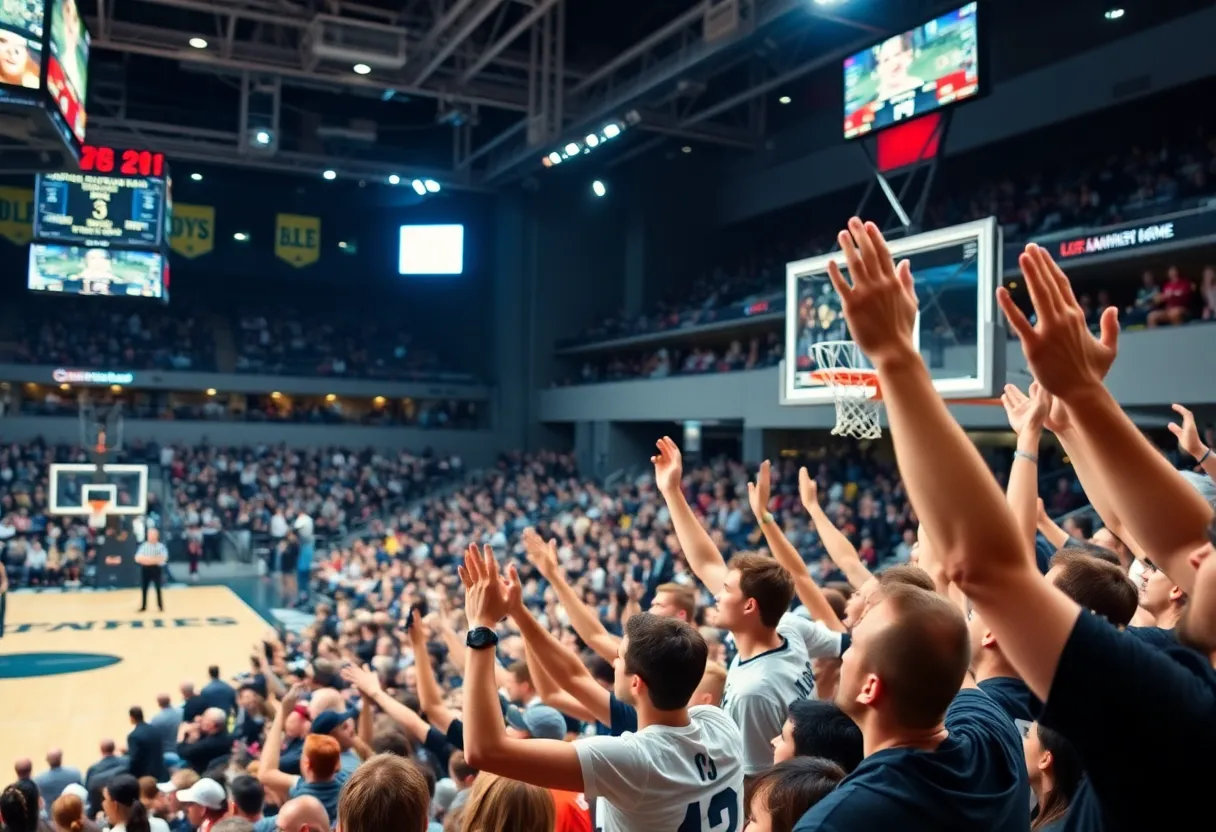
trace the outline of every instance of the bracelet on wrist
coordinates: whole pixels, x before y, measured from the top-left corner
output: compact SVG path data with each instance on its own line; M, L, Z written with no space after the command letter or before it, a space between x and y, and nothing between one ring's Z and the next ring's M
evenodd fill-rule
M1015 450L1014 455L1015 460L1018 458L1022 458L1034 464L1038 464L1038 455L1025 451L1019 450Z
M1208 447L1202 455L1198 459L1196 465L1203 465L1206 460L1208 459L1212 452L1211 447Z

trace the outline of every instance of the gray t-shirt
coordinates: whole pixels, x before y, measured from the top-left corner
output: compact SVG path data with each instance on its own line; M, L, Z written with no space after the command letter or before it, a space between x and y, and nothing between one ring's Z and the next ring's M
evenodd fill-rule
M331 826L337 821L337 809L339 796L342 788L350 775L345 771L340 769L332 780L321 782L307 782L301 776L290 790L288 795L289 799L304 795L308 795L316 798L322 803L329 817Z
M820 622L807 620L796 614L786 613L775 630L784 639L781 646L745 660L736 655L729 667L723 696L722 709L732 717L741 730L744 743L744 770L747 775L757 774L771 767L773 760L771 740L781 732L791 702L816 697L811 662L812 658L835 658L841 656L842 634L831 630Z

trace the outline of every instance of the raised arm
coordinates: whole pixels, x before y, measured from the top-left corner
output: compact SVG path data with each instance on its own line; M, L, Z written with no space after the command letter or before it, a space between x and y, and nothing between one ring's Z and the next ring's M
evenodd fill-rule
M1006 501L1013 515L1029 557L1034 560L1038 513L1038 456L1043 425L1052 405L1052 396L1040 385L1032 384L1030 397L1025 396L1015 385L1007 384L1001 398L1011 426L1017 436L1017 443L1006 491Z
M720 552L688 503L682 490L682 459L681 452L672 439L666 436L656 442L658 453L650 458L655 468L656 486L665 500L671 517L674 530L688 565L699 580L716 596L721 594L728 569Z
M1047 513L1042 498L1037 500L1036 513L1036 523L1037 529L1057 550L1063 548L1067 543L1069 537L1068 533L1053 520Z
M412 610L410 622L410 637L413 648L420 705L428 721L440 731L446 733L455 716L444 700L442 690L435 675L427 647L427 628L416 610Z
M873 576L861 560L856 549L844 534L840 532L823 510L818 499L818 485L803 466L799 473L799 488L801 502L809 514L816 531L831 560L844 575L849 584L854 590L858 590Z
M1038 295L1031 294L1039 320L1033 327L1005 291L998 295L1009 322L1021 340L1030 368L1040 383L1065 403L1069 418L1089 448L1115 448L1117 452L1087 454L1095 473L1107 488L1107 496L1126 529L1155 563L1185 592L1193 590L1195 569L1187 560L1197 550L1207 545L1207 527L1213 511L1206 501L1182 479L1168 461L1143 436L1101 382L1116 355L1118 330L1116 310L1110 308L1103 314L1100 340L1094 338L1084 326L1083 314L1067 278L1045 250L1031 245L1021 259L1028 286L1038 286Z
M391 697L383 690L376 674L365 668L361 669L353 665L347 665L340 670L342 678L357 688L368 703L373 703L397 723L414 739L420 743L425 742L430 726L419 714ZM365 711L371 710L365 706Z
M895 267L879 228L854 218L839 238L853 285L847 283L835 261L829 264L829 275L840 296L851 335L878 370L899 469L916 513L931 532L933 553L941 561L948 577L971 599L1023 678L1035 693L1044 697L1080 609L1072 601L1042 579L1026 555L1025 545L1003 495L980 455L944 404L912 339L917 313L917 298L908 261Z
M290 790L295 784L298 778L283 772L279 769L285 718L294 708L304 690L303 685L296 684L292 687L279 705L275 716L266 732L258 773L258 780L266 787L273 790L281 799L285 799Z
M524 740L507 737L494 679L494 651L490 649L470 649L467 654L465 677L465 755L469 764L477 769L510 777L542 787L580 793L585 790L581 765L574 745L563 741L532 738ZM466 591L466 606L470 627L495 628L510 609L517 607L523 591L513 565L504 579L500 574L493 554L487 546L483 554L472 545L459 572Z
M821 590L812 578L804 562L796 549L788 540L767 508L771 493L771 463L766 460L761 465L755 482L748 482L749 504L771 551L778 562L793 578L797 595L814 619L836 632L845 632L846 628L836 615Z
M1204 444L1199 434L1193 413L1188 409L1179 404L1173 404L1171 408L1181 416L1181 424L1173 423L1168 425L1169 430L1178 440L1179 448L1192 457L1195 461L1195 465L1202 469L1209 477L1216 477L1216 459L1212 455L1212 450Z
M586 722L599 721L597 716L572 695L558 686L548 674L529 643L524 641L525 660L528 666L532 681L542 702L555 708L569 717Z
M554 589L576 633L593 651L610 662L616 658L620 639L608 632L599 619L598 615L583 602L576 591L567 581L557 558L557 549L555 541L544 541L534 529L528 527L523 534L523 541L527 558L535 566Z

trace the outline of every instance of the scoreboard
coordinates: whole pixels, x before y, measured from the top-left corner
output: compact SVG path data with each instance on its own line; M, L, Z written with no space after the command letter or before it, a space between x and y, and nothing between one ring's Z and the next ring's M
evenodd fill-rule
M57 171L37 176L34 211L34 238L29 261L28 288L33 291L67 294L149 297L168 301L168 231L171 221L171 182L163 155L152 151L86 145L82 147L80 171Z
M165 225L164 216L165 189L163 180L146 177L128 177L59 172L40 176L37 185L34 234L40 240L51 241L147 245L159 248L163 242Z

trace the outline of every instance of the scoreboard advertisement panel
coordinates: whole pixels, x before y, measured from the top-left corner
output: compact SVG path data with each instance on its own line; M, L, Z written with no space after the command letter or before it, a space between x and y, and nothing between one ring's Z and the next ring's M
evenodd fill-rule
M45 63L47 91L78 144L84 141L87 119L85 110L90 36L81 19L77 6L77 0L54 0L50 13L49 58Z
M61 172L38 176L35 200L35 237L42 240L129 245L161 246L164 233L165 188L162 180L144 177L127 177Z
M30 251L28 286L31 291L83 295L126 296L164 299L167 295L166 257L159 252L34 243Z
M39 90L42 68L43 32L45 10L43 0L0 0L0 99L5 97L4 86L35 91Z

